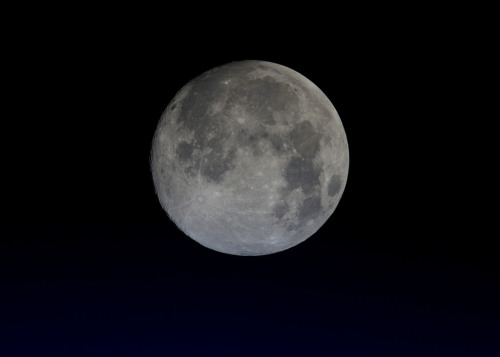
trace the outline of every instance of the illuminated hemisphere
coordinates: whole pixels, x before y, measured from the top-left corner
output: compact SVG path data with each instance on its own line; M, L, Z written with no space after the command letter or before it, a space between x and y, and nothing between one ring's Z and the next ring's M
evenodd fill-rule
M207 247L220 252L238 255L263 255L279 252L301 243L317 231L333 213L343 193L348 173L349 157L347 139L340 119L333 105L319 88L304 76L285 66L263 61L242 61L231 63L209 70L185 85L168 105L161 118L154 136L151 153L151 167L154 184L160 203L176 226L194 240Z

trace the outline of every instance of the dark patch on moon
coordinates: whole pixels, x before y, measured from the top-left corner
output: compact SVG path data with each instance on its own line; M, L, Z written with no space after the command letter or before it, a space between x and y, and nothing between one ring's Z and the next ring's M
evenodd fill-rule
M190 144L184 141L183 141L177 146L176 151L177 157L183 162L189 161L191 158L193 151L193 146Z
M287 151L285 147L285 142L284 138L278 135L271 135L269 139L274 150L279 154L285 153Z
M257 143L258 139L259 138L255 135L251 134L252 135L248 135L247 140L246 140L250 146L255 145Z
M321 203L321 199L319 195L315 195L305 199L300 207L299 211L298 216L301 222L313 218L318 217L322 209Z
M218 80L205 76L202 76L194 83L188 96L182 101L182 109L177 120L180 125L193 132L196 138L199 142L203 142L202 138L219 117L210 115L209 111L211 107L211 104L217 102L221 96L225 95L226 89L220 84Z
M245 129L241 129L236 132L236 139L239 146L242 147L249 148L253 155L256 157L263 155L264 153L263 149L266 145L261 145L262 142L267 140L274 144L270 136L267 132L260 132L256 133Z
M303 157L308 159L312 159L316 154L319 150L320 141L319 138L319 134L315 131L313 126L310 121L305 121L300 123L293 129L291 133L291 137L294 147L299 154Z
M224 145L225 143L223 136L220 132L216 132L216 136L209 139L206 144L206 150L208 150L213 154L217 156L222 156L227 145L228 144Z
M341 185L341 181L339 176L337 175L333 175L331 178L329 183L328 186L327 192L329 196L333 197L340 191Z
M204 159L201 173L209 182L220 183L223 181L224 174L228 171L232 170L235 166L234 161L236 157L236 149L232 148L226 155L221 151L211 151Z
M313 191L315 187L320 184L319 178L321 169L315 169L312 160L304 160L298 157L293 157L288 163L285 169L284 177L288 184L288 189L293 190L297 188L302 188L303 193L307 195Z
M202 158L203 162L201 163L202 167L201 174L210 182L220 183L222 180L226 172L232 170L235 166L234 161L236 157L236 148L234 144L228 147L227 142L227 136L222 127L216 127L213 131L214 137L207 140L205 138L205 153Z
M177 104L176 103L172 104L172 106L170 108L171 111L175 110L175 109L177 106Z

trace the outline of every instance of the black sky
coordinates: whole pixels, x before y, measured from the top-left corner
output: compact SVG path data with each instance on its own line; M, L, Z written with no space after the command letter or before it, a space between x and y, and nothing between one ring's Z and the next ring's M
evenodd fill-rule
M197 9L198 17L181 10L148 11L129 9L66 9L62 15L39 16L36 10L24 17L7 31L5 74L9 90L4 128L4 207L8 213L0 229L0 355L5 356L216 356L498 356L500 266L494 250L494 236L475 215L481 206L471 198L476 157L463 146L475 136L474 128L465 128L460 93L467 78L456 73L464 65L459 29L439 25L443 16L411 16L412 11L401 11L397 17L387 15L385 9L367 9L362 18L351 12L348 20L338 23L320 9L299 9L293 13L228 9L228 15L210 16L207 9ZM261 257L236 257L207 250L180 233L162 210L156 198L149 169L149 152L153 133L163 109L186 82L214 66L245 59L266 60L288 66L314 81L332 101L344 124L350 148L350 168L347 186L337 210L319 232L302 244L282 253ZM385 14L372 17L371 10Z

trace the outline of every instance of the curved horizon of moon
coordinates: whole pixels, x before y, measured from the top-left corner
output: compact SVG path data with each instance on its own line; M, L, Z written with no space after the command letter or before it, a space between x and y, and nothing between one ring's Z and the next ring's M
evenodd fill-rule
M162 114L153 139L150 162L155 189L161 205L178 228L191 238L206 247L224 253L239 255L262 255L275 253L292 247L304 241L318 230L335 211L345 187L348 173L349 155L346 135L341 121L333 105L322 91L308 79L290 68L270 62L249 60L234 62L211 69L190 81L176 95Z

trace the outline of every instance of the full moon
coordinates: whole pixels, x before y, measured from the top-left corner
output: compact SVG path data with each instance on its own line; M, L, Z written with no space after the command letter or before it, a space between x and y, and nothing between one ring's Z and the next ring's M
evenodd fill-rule
M349 162L349 151L345 132L337 111L327 97L315 84L299 73L285 66L269 62L248 60L229 63L209 70L189 82L178 92L162 114L153 138L150 161L154 186L161 205L178 228L191 238L204 246L219 252L237 255L265 255L282 251L301 243L316 232L331 216L338 204L346 184Z

